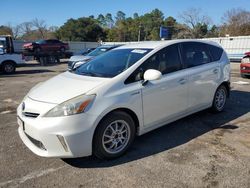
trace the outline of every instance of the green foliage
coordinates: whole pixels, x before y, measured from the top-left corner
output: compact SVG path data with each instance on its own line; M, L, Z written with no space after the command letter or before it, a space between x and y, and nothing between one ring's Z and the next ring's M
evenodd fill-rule
M12 35L13 33L12 34L12 29L11 28L7 26L1 25L0 28L0 35Z
M105 36L104 30L102 28L95 19L82 17L83 18L74 19L70 19L62 26L56 31L56 34L59 39L67 41L97 41L103 39Z
M37 40L43 38L57 38L66 41L101 41L121 42L143 40L160 40L159 33L160 26L164 26L169 28L173 39L180 38L197 38L212 37L225 36L225 34L229 34L233 36L244 35L250 35L250 12L242 9L233 9L226 12L224 16L222 25L217 26L212 24L211 19L207 16L202 14L200 9L192 8L182 12L179 16L181 23L178 23L174 17L170 16L165 18L163 12L158 9L155 9L150 12L140 16L138 13L134 13L132 17L126 17L125 13L119 10L114 17L111 13L103 14L99 14L96 19L92 14L88 17L83 17L76 19L70 19L59 28L55 27L47 27L45 21L36 19L29 22L24 22L15 26L0 26L0 35L9 34L16 38L27 40Z

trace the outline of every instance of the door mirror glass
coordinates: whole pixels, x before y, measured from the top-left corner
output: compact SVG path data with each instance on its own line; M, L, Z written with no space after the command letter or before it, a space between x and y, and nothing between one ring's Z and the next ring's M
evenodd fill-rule
M149 81L157 80L161 79L162 75L163 74L159 71L154 69L148 69L144 74L144 80Z

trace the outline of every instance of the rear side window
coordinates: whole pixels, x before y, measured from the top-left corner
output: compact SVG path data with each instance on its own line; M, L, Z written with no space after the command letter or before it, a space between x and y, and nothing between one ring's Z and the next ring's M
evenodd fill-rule
M219 47L211 45L208 45L208 50L209 48L212 57L212 61L219 61L222 55L223 51L223 49Z
M183 60L187 67L187 68L201 65L206 64L210 62L211 62L211 60L209 52L206 44L201 43L197 42L185 42L183 43L182 44L182 54Z

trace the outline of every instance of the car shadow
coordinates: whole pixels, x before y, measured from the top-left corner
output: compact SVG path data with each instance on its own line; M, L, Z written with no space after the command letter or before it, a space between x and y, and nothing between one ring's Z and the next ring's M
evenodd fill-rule
M231 121L249 112L250 110L249 92L245 92L241 91L233 90L227 103L224 111L217 114L211 113L208 109L189 116L169 124L139 137L138 136L130 149L126 154L119 158L112 160L101 160L94 157L86 157L71 159L63 159L63 161L70 165L74 167L81 168L101 168L114 166L133 161L150 156L154 155L173 148L177 147L186 143L198 137L211 131L216 129L233 130L238 128L238 126L228 123Z

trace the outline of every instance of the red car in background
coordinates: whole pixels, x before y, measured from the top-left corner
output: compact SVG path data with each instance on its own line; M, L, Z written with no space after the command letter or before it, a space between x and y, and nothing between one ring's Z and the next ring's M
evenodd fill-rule
M55 51L64 52L69 49L69 47L68 43L65 43L55 39L50 39L48 40L40 40L35 42L29 43L24 44L23 46L24 50L33 52L37 53L42 52Z
M250 52L245 53L245 56L242 58L240 66L240 72L242 77L245 78L250 77Z

